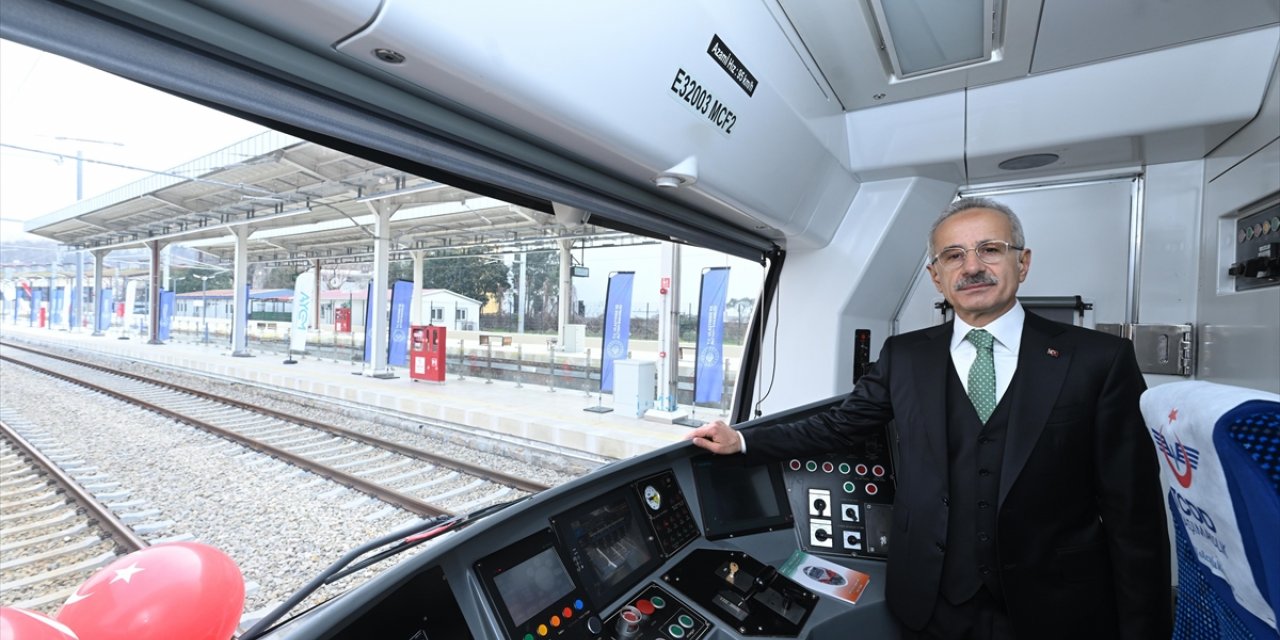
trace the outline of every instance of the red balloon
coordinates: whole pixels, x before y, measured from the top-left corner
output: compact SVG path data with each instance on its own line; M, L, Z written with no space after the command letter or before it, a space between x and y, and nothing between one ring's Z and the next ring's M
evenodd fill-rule
M200 543L178 542L152 546L119 558L92 576L65 603L56 617L86 640L226 640L232 637L242 614L245 592L242 574L232 559L220 550Z
M17 608L5 607L0 607L0 639L7 640L79 640L75 632L65 625L54 619L37 612Z

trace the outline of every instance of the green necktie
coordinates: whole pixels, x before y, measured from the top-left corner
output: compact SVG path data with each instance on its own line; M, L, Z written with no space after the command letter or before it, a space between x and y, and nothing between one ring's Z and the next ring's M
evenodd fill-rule
M996 408L996 381L993 356L993 345L994 337L987 331L980 329L972 329L965 338L973 343L978 352L968 374L968 395L984 425Z

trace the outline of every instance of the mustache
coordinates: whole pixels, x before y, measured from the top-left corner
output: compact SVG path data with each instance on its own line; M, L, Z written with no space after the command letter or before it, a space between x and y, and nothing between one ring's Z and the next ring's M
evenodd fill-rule
M959 290L969 286L978 285L995 285L999 284L998 279L993 275L987 272L983 272L967 276L962 278L956 282L953 288Z

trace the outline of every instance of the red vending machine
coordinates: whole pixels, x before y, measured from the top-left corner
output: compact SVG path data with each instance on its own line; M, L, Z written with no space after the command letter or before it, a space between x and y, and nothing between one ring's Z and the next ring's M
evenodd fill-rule
M446 339L446 327L440 326L411 326L410 343L410 376L412 380L425 380L443 383L445 379L446 359L445 351Z
M335 318L336 332L343 333L351 333L351 309L348 307L340 307L335 310Z

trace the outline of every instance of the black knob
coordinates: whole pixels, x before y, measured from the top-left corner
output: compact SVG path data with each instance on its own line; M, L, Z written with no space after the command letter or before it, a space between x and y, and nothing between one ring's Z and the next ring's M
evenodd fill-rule
M589 632L593 635L599 635L603 629L603 624L599 617L592 615L586 620L586 626Z
M818 515L824 515L827 505L827 501L820 499L816 499L813 503L814 508L818 513Z
M818 529L814 534L814 538L820 542L824 542L831 537L827 531L823 529Z

